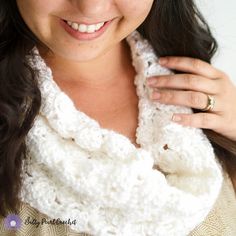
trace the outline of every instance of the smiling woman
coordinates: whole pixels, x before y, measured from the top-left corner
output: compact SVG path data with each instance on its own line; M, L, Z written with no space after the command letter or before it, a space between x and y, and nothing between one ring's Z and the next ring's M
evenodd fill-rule
M218 94L220 88L235 96L236 90L230 83L229 77L209 64L217 48L217 44L208 26L192 1L138 0L85 0L75 1L59 0L9 0L0 2L0 190L0 231L3 235L12 230L12 235L47 235L142 236L164 236L168 235L191 236L232 236L236 234L236 201L234 189L236 170L235 120L228 110L222 110L221 98ZM181 123L173 122L172 117L177 114L186 119ZM18 220L16 225L9 223L9 214ZM209 97L215 101L214 105L206 103ZM151 86L148 80L149 76L154 81ZM159 59L163 56L167 59L165 63ZM157 89L161 95L157 101Z
M121 50L120 42L129 34L142 23L147 16L152 6L153 0L146 0L139 4L132 0L128 5L126 0L114 1L103 1L99 3L96 1L60 1L59 3L55 1L33 1L29 0L23 1L18 0L17 3L22 17L27 25L40 41L55 54L54 60L60 59L63 64L65 71L69 65L69 70L78 75L84 73L88 74L86 67L84 72L80 71L87 65L90 67L91 62L96 65L100 58L104 58L103 65L109 61L111 69L113 64L117 64L120 58L117 54ZM63 20L72 22L76 29L75 23L90 27L96 23L107 22L98 32L80 32L70 27ZM105 67L99 63L96 67L101 69ZM107 73L111 74L109 70Z

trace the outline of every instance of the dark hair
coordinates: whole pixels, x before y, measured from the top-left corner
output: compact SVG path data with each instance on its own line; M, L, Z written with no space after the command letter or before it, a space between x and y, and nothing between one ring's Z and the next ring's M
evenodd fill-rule
M22 162L26 155L25 137L32 126L35 118L39 111L41 104L41 96L36 77L37 73L27 64L26 55L30 54L32 49L36 44L44 46L31 31L24 22L20 14L15 0L9 0L5 1L0 1L0 215L5 216L10 211L18 212L19 204L19 194L22 182L21 178ZM144 37L148 39L153 46L158 56L166 56L170 55L194 57L209 62L217 49L217 43L213 36L206 22L194 4L193 0L159 0L154 2L150 13L138 30ZM217 155L229 174L232 180L235 179L236 171L236 143L210 130L205 129L204 132L211 142ZM200 112L195 109L194 112Z

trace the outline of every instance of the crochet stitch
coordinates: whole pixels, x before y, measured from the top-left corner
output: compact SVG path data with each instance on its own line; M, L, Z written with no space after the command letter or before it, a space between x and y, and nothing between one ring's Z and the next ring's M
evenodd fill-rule
M222 169L215 156L213 148L201 129L186 127L171 121L172 113L192 113L192 109L181 106L167 105L149 100L151 89L146 85L147 77L173 73L158 64L158 58L149 42L140 35L138 31L134 31L126 39L131 49L133 65L137 73L134 80L139 101L139 109L138 126L136 133L137 142L141 148L135 147L127 137L112 130L102 128L98 122L75 108L73 101L60 89L53 79L52 72L40 55L36 47L31 51L35 54L27 57L33 69L39 71L38 80L42 98L42 104L33 126L27 136L27 158L23 163L23 185L20 198L25 202L52 218L69 219L76 219L78 224L69 226L74 230L97 236L154 236L184 236L191 232L198 224L202 222L210 211L218 196L222 182Z

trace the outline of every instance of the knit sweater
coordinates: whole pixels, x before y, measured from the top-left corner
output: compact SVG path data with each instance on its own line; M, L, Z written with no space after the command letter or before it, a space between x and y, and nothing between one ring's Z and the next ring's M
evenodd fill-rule
M134 32L127 38L132 50L134 63L137 73L135 82L140 100L139 106L140 110L139 125L136 136L141 149L137 149L124 137L111 131L99 128L94 120L89 119L85 114L75 111L71 102L55 85L51 79L50 71L41 60L35 64L41 72L40 88L43 96L41 112L28 136L27 142L29 150L28 156L31 157L25 163L23 189L21 197L24 202L20 212L26 212L34 208L39 216L47 213L47 218L59 216L64 217L69 215L80 217L80 225L76 227L70 226L70 231L82 229L93 232L97 235L111 235L103 226L112 229L114 235L123 235L127 236L138 235L184 235L203 221L214 205L220 191L227 192L227 201L233 195L229 180L225 178L224 186L229 186L225 190L221 189L221 178L219 165L206 138L200 130L192 128L185 128L170 122L170 118L173 112L187 112L192 113L190 109L151 103L146 97L146 92L150 92L145 85L145 77L154 74L172 73L158 65L153 51L147 41L143 40L138 33ZM139 184L144 194L135 195L137 203L127 200L137 175L138 179L145 180L144 186ZM110 169L112 173L108 179L106 175L107 168L97 176L88 176L96 170L91 166L92 162L96 163L97 168L103 168L105 161L109 161ZM115 213L112 218L102 219L102 207L106 207L107 212ZM84 149L88 152L92 159L90 165L84 157ZM122 210L123 216L109 210L108 206ZM100 206L100 213L96 213L89 205ZM90 184L90 177L94 183L99 179L97 190ZM163 172L151 170L155 162ZM76 169L65 161L73 163L79 167L83 165L81 170ZM84 204L83 195L90 199L90 205ZM119 187L123 187L122 193L116 199L116 192L119 193ZM126 229L115 223L115 216L117 222L119 221ZM80 184L77 190L76 181L73 185L74 179ZM64 115L61 111L66 109L68 113ZM64 179L66 183L65 187L60 181ZM154 222L149 224L150 230L148 228L148 219ZM88 209L91 213L92 218L86 213ZM65 148L64 152L60 152L61 146ZM115 164L115 169L111 168L111 163ZM62 173L58 162L64 169ZM125 182L116 182L124 178ZM81 148L76 152L76 145ZM78 205L79 201L83 201L82 205ZM140 220L140 224L136 224L136 220ZM63 159L63 153L68 154ZM75 197L77 191L81 194ZM65 196L72 198L68 201ZM123 203L126 207L123 212ZM63 142L68 138L68 143ZM129 178L125 177L129 172ZM96 214L101 218L95 218ZM116 224L112 228L110 224ZM50 225L47 229L53 229ZM68 227L62 227L64 231ZM136 183L134 188L138 189ZM132 227L127 228L125 224ZM77 155L81 155L80 160ZM236 203L232 201L232 206ZM70 204L68 208L65 204ZM89 168L90 172L85 171ZM102 155L106 153L107 157ZM62 136L63 140L59 141ZM52 129L56 130L48 132Z
M188 236L236 236L236 198L231 181L225 173L224 180L221 191L216 202L214 206L204 221L197 226ZM3 236L92 236L84 233L79 233L73 230L67 225L59 224L60 225L42 223L46 218L48 222L51 218L44 214L43 214L36 209L31 207L30 204L22 203L20 208L20 212L19 216L22 221L21 228L16 231L11 231L5 228L4 223L4 219L0 217L0 235ZM32 223L27 225L27 219L30 219ZM33 224L33 220L35 221ZM169 236L168 234L165 236Z

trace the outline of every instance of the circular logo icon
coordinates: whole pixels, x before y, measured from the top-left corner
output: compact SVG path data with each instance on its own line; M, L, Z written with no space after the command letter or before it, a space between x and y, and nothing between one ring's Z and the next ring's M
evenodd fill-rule
M16 230L20 228L21 226L21 220L19 216L14 214L12 214L8 215L5 219L4 224L6 229L11 230Z

